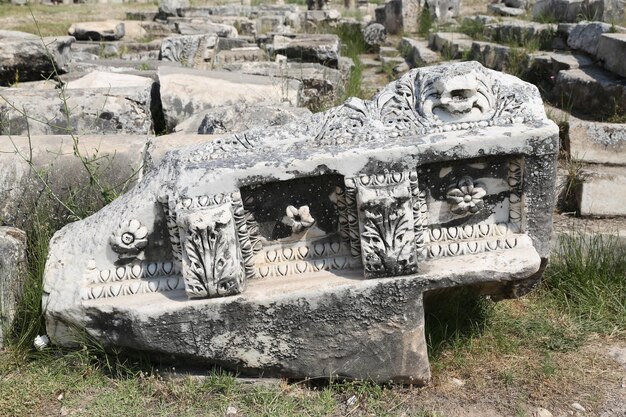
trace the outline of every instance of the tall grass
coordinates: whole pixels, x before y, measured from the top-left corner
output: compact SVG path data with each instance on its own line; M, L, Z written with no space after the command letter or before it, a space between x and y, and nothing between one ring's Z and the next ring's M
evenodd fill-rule
M576 233L562 235L559 240L558 249L552 258L545 275L544 294L555 301L560 308L577 319L586 330L599 332L626 331L626 243L618 238L610 235Z

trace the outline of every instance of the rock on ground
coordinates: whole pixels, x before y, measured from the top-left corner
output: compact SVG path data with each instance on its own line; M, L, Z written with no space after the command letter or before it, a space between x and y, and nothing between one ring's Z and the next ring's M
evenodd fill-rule
M300 107L291 107L283 105L241 104L230 106L218 107L201 112L195 115L181 123L176 127L176 132L193 133L204 135L209 135L241 132L252 128L270 126L277 126L286 124L298 118L310 115L311 111L306 108Z
M387 34L385 27L382 24L374 22L366 26L362 31L365 42L369 45L374 46L378 46L384 44Z
M216 107L244 103L287 103L297 106L299 102L301 84L297 81L290 79L276 80L270 77L249 75L241 73L214 71L204 71L188 69L161 67L159 71L160 94L167 128L170 132L175 126L184 120L204 110Z
M426 41L413 39L406 37L401 40L400 50L404 58L411 68L421 67L433 64L437 62L441 59L438 53L435 52L428 48L428 42Z
M586 20L603 20L604 0L591 0L587 1L573 0L538 0L534 5L532 9L532 15L534 19L539 19L543 17L550 17L559 22L578 22L582 17Z
M163 18L167 18L169 16L177 16L182 14L181 11L186 8L190 7L190 0L159 0L159 17Z
M152 102L152 82L140 87L130 87L78 88L62 90L27 90L15 88L0 89L0 135L24 135L85 134L89 133L114 134L126 133L141 134L149 134L154 130L151 110Z
M600 168L591 168L585 169L583 173L584 179L577 196L579 206L580 214L584 216L626 216L626 193L620 191L626 189L626 167L611 167L605 166Z
M336 68L340 54L341 43L338 36L333 34L321 34L319 35L298 35L294 38L278 35L274 36L273 44L268 46L268 50L273 54L280 54L292 59L304 62L320 63L332 67Z
M626 106L626 80L600 68L591 67L582 68L560 71L556 77L554 89L551 93L554 99L560 103L560 107L570 109L574 113L583 115L596 120L606 119L616 115L622 115Z
M308 63L288 62L284 63L268 62L245 62L241 63L235 63L223 66L225 70L239 72L247 74L269 76L278 84L282 83L286 79L298 80L302 85L301 106L318 106L325 101L333 101L342 94L344 86L343 74L338 70L334 69L315 63Z
M175 23L176 31L183 35L198 35L215 34L220 37L238 37L238 32L236 28L230 25L211 22L212 21L204 20L206 21L178 22Z
M603 62L604 67L608 70L617 74L623 77L626 77L626 33L605 33L600 37L597 49L597 58Z
M68 31L69 35L74 37L78 40L97 41L113 41L121 39L125 33L125 27L123 22L108 20L110 21L90 22L85 22L75 23L71 25Z
M448 59L460 58L463 52L470 51L472 47L473 39L463 33L449 32L436 32L429 34L429 47L434 50L440 52Z
M572 158L589 163L607 164L614 165L626 165L626 124L616 123L605 123L585 121L570 116L569 120L568 139L566 145Z
M141 175L148 142L152 137L144 135L82 135L78 137L49 135L28 137L22 136L0 136L0 223L24 229L30 226L36 208L44 208L54 214L58 210L67 215L57 202L46 190L52 192L62 200L69 200L68 193L72 192L76 193L72 199L77 207L93 207L95 201L101 201L102 196L91 185L87 173L80 159L74 155L74 144L85 158L94 160L92 167L97 168L99 180L107 187L111 187L120 193L125 187L130 187Z
M569 33L567 44L569 48L583 51L593 56L597 54L601 36L605 33L610 32L612 27L609 23L595 22L581 22L574 26Z
M55 70L59 73L65 72L71 57L70 48L75 39L67 36L40 38L34 35L21 32L0 30L0 87L23 81L29 81L46 79L53 75Z
M22 230L11 227L0 227L0 348L6 343L12 328L17 307L22 295L24 282L27 272L27 261L26 257L27 239L26 235Z

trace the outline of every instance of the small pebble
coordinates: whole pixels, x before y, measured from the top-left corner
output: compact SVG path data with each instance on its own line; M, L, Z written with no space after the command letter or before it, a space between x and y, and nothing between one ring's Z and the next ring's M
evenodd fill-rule
M586 409L580 404L577 402L575 402L571 404L571 407L576 410L582 412L586 412Z
M451 380L452 384L458 387L464 386L465 384L465 382L464 381L457 378L452 378Z
M228 407L226 411L226 415L236 415L238 411L237 410L236 408L232 406L228 406Z
M49 345L50 341L49 337L46 335L39 335L37 336L36 336L33 343L35 348L39 351L43 350L44 349Z
M544 408L540 407L539 406L533 415L535 417L553 417L553 414L548 410Z

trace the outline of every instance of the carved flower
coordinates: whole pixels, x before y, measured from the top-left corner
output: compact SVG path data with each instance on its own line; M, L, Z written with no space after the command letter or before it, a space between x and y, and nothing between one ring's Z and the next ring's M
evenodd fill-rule
M117 253L127 256L134 256L140 253L147 244L147 235L148 231L146 227L142 225L137 219L131 219L130 221L122 223L114 233L110 237L109 241L113 250Z
M467 176L459 180L458 183L448 188L447 193L447 200L451 207L451 211L456 214L464 214L468 212L474 214L484 207L484 203L483 198L486 194L486 190L484 184L475 181L471 177Z
M311 216L309 207L306 205L296 208L290 205L286 209L286 216L283 216L282 223L290 227L291 227L293 233L298 233L307 228L311 227L315 223L315 219Z

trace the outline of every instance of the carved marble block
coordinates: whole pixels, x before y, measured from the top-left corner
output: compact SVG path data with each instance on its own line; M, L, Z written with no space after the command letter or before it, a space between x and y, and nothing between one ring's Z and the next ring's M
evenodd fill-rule
M512 76L485 69L475 61L415 69L386 87L370 101L352 98L340 106L277 128L259 128L171 152L133 189L90 218L66 226L55 235L46 267L44 304L48 333L55 344L72 345L86 332L104 345L169 355L194 365L215 363L242 373L299 378L333 376L422 384L430 379L424 332L422 293L440 288L471 285L497 297L517 297L528 291L540 278L548 256L558 148L558 127L546 117L537 88Z

